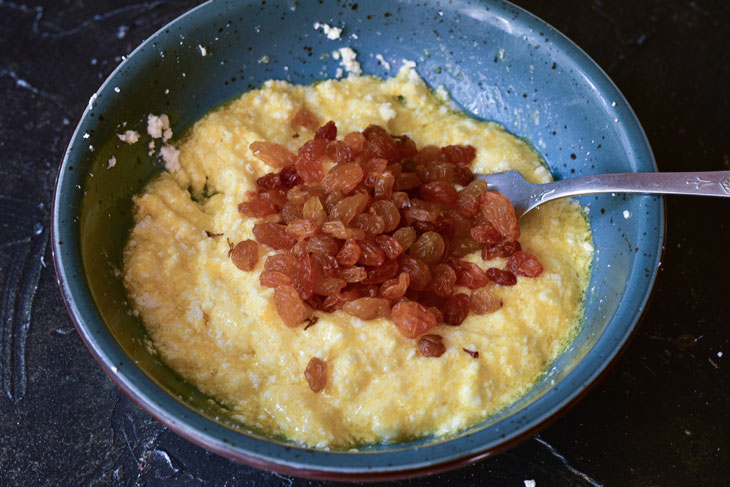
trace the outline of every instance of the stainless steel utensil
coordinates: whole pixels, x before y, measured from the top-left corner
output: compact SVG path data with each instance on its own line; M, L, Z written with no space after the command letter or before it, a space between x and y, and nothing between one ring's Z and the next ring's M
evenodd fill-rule
M588 194L605 193L639 193L672 194L730 197L730 171L663 173L621 173L596 175L573 178L544 184L536 184L526 181L517 170L512 170L500 173L476 175L486 181L489 190L497 191L508 197L512 203L518 218L539 205L558 198Z

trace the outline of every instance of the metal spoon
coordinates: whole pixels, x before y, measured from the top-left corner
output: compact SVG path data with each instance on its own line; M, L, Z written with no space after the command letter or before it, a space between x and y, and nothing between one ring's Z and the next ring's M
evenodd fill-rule
M621 173L586 176L542 184L534 184L525 180L517 170L512 170L501 173L483 174L475 176L486 181L488 190L498 191L508 197L512 203L518 218L539 205L555 199L572 196L599 193L639 193L672 194L730 197L730 171L662 173Z

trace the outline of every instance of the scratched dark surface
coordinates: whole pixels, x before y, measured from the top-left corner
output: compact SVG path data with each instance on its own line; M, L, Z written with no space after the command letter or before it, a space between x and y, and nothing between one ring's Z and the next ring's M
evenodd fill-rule
M128 52L156 29L199 2L195 1L74 0L0 1L0 383L0 486L149 486L327 485L252 469L211 454L168 431L123 395L88 354L68 317L56 285L48 240L49 206L57 165L76 121L99 84ZM654 297L644 321L620 362L582 402L538 436L497 457L463 469L430 478L401 482L405 485L465 485L522 486L525 479L535 479L537 486L690 485L718 486L730 483L730 257L730 201L670 196L667 200L667 242ZM627 97L647 131L661 171L730 170L730 3L724 0L560 1L523 0L516 2L566 33L604 68Z

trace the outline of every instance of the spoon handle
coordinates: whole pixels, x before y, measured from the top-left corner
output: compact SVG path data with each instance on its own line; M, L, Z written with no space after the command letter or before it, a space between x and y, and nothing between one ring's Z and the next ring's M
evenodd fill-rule
M608 192L674 194L730 197L730 171L713 171L711 172L694 172L622 173L587 176L568 179L542 185L545 190L541 198L541 203L562 197Z

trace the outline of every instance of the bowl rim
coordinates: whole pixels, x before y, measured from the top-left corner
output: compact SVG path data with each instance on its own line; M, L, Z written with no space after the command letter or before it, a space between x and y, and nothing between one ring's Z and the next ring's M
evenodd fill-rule
M70 197L64 184L73 146L78 143L82 125L88 113L88 108L82 114L65 150L56 176L51 213L51 230L52 254L58 283L66 308L85 345L110 378L135 402L152 416L179 435L200 446L223 456L256 467L299 477L332 480L387 480L411 478L416 475L429 475L461 467L495 455L531 437L554 422L588 393L615 364L646 313L647 305L653 294L659 266L664 253L666 210L664 197L658 196L657 248L653 250L654 264L637 308L631 315L631 325L624 328L607 355L601 358L601 364L583 376L580 384L522 427L516 429L494 445L480 444L444 455L444 446L477 435L479 431L432 445L420 446L418 450L427 451L439 447L442 452L440 457L400 464L386 460L376 465L349 467L331 462L323 463L310 461L327 457L346 459L345 455L354 458L349 452L330 452L283 445L249 436L208 419L168 394L128 359L96 311L93 299L80 262L75 267L60 238L65 230L67 235L72 231L65 227L60 216L61 200ZM601 91L609 90L613 99L621 102L623 120L632 123L632 143L646 151L647 163L657 170L656 162L646 134L631 106L615 84L600 66L570 39L548 23L522 8L504 0L482 1L500 12L510 9L519 13L522 22L538 23L562 52L568 52L573 60L604 86ZM165 30L217 2L209 0L185 12L157 30L132 51L107 77L96 92L102 91L121 70L125 69L135 54L153 43ZM305 458L294 461L239 445L232 437L243 435L254 443L264 441L270 448L300 452ZM393 456L394 452L361 452L370 458ZM585 361L585 357L562 380L575 376ZM188 417L195 419L194 423L208 425L204 428L189 424ZM98 338L99 329L105 329L109 336ZM605 336L600 336L592 347L597 346Z

